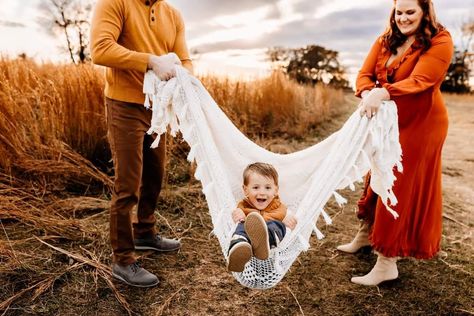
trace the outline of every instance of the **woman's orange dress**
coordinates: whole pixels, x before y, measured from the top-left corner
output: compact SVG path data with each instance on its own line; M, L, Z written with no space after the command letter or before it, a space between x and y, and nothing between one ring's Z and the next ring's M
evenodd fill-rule
M369 90L375 87L386 87L392 100L397 104L400 139L403 155L403 173L396 172L397 179L393 188L399 203L393 208L401 215L397 220L386 210L380 199L367 185L359 202L359 216L372 223L370 238L373 248L387 257L407 256L423 259L432 258L439 249L442 225L441 153L447 133L448 123L447 113L440 90L440 86L444 79L453 54L453 44L449 31L443 30L432 38L431 47L423 53L416 41L403 55L397 58L387 67L386 63L391 55L390 51L383 46L381 37L375 42L358 75L356 85L358 97L365 90Z

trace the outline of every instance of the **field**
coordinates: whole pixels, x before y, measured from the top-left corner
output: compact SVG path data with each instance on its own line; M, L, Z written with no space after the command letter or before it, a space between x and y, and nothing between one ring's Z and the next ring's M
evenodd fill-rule
M108 238L108 212L113 172L106 138L102 88L104 79L100 70L88 66L38 65L26 60L0 60L0 312L9 315L207 315L474 315L474 263L473 242L474 164L472 107L474 96L447 95L446 100L450 117L450 129L443 156L444 212L442 250L436 259L427 261L401 260L399 264L400 279L372 288L361 287L350 283L350 277L368 272L377 258L372 254L342 255L335 251L336 245L350 240L358 227L353 208L361 190L342 192L350 201L342 210L331 201L327 209L335 223L324 228L325 240L312 239L310 250L302 254L279 285L267 291L250 290L239 285L227 271L216 238L210 235L212 228L201 186L192 176L194 168L185 161L188 146L178 139L168 138L168 173L157 209L160 233L182 239L183 247L178 254L160 255L149 252L139 252L142 265L159 276L161 284L153 289L136 289L114 282L110 277L110 248ZM320 141L339 128L356 106L358 100L349 94L317 86L313 88L298 86L277 73L255 82L241 82L211 77L200 78L218 103L240 129L253 140L271 150L284 153L298 150Z

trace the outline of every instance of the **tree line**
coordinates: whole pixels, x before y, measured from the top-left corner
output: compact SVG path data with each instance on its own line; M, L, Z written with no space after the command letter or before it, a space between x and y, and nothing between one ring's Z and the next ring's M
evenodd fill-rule
M337 88L349 88L349 83L346 77L346 72L338 60L338 52L318 45L310 45L300 48L290 48L278 47L268 48L267 57L275 69L282 71L290 78L301 84L315 85L321 83ZM89 42L90 18L92 10L92 2L88 0L42 0L41 9L45 14L41 22L48 30L64 36L66 49L72 62L76 64L90 62ZM471 92L469 80L474 63L474 20L463 23L461 30L461 42L460 47L455 47L455 52L444 82L441 87L442 91L461 93L467 93Z

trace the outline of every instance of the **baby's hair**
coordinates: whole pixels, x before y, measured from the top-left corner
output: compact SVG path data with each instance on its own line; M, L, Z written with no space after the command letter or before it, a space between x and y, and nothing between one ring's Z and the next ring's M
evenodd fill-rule
M254 163L250 164L244 169L243 174L243 181L244 185L247 185L251 173L255 173L271 179L273 179L274 183L278 186L278 174L275 168L270 164L259 162Z

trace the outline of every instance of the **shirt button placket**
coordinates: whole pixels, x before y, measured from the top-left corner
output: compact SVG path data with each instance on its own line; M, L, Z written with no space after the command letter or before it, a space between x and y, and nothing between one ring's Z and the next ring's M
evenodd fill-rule
M155 9L152 7L150 11L150 23L153 24L154 24L156 19L155 16Z

